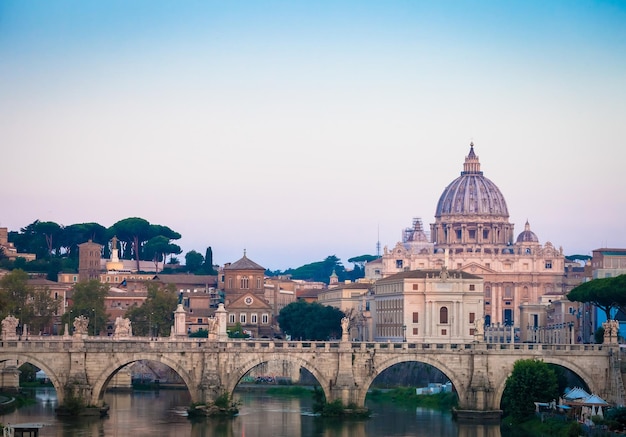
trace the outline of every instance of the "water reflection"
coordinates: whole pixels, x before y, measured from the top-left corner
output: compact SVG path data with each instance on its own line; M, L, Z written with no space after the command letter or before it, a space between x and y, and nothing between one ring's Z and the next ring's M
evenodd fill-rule
M191 421L185 416L186 406L190 404L189 392L182 390L165 390L158 392L107 393L104 400L111 406L108 418L85 418L78 420L63 420L55 416L56 395L53 389L42 388L35 391L36 405L25 407L0 417L2 423L13 423L36 422L46 424L39 436L76 437L131 436L136 437L148 436L245 437L285 436L292 437L366 437L370 436L479 437L502 437L498 425L470 424L460 424L452 420L450 414L426 409L405 407L383 402L367 403L374 413L369 420L351 420L323 419L312 415L312 400L308 398L284 397L253 391L235 393L241 403L239 416L232 419L206 419L199 421Z

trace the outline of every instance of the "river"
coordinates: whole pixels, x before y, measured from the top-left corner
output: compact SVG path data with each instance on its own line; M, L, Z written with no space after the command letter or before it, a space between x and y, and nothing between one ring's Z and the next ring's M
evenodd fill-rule
M269 395L260 391L237 391L234 397L241 402L240 415L231 419L219 419L211 418L193 422L185 416L185 407L191 402L186 390L136 391L129 393L105 393L105 400L111 407L107 418L60 419L55 416L56 394L53 388L38 388L34 390L37 402L1 416L0 420L3 424L40 423L44 425L40 432L40 437L97 437L124 436L141 437L145 436L242 437L306 437L313 436L334 437L413 436L436 437L502 437L499 425L461 424L453 421L449 413L417 408L404 407L384 402L366 402L373 413L371 418L363 420L320 419L312 414L312 400L308 397L293 397L278 395Z

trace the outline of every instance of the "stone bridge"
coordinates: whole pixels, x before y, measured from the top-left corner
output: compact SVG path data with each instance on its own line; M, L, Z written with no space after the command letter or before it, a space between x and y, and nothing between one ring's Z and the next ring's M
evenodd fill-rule
M188 387L193 402L207 402L226 392L231 394L246 373L260 364L275 361L286 361L305 368L315 376L329 401L341 399L345 405L352 404L363 407L369 387L378 375L395 364L406 362L420 362L434 366L448 377L458 395L460 409L475 414L481 412L487 415L498 413L506 379L510 375L515 361L522 359L536 359L569 369L585 382L590 390L615 404L622 405L624 389L620 369L620 347L616 345L482 343L452 344L352 342L347 341L323 342L309 341L212 341L205 339L153 339L137 337L122 340L94 337L38 337L27 341L7 340L0 342L0 359L5 365L0 374L0 385L6 389L17 387L17 367L28 362L43 370L55 387L60 406L69 393L83 399L87 404L101 406L107 385L120 369L138 360L151 360L166 365L178 373Z

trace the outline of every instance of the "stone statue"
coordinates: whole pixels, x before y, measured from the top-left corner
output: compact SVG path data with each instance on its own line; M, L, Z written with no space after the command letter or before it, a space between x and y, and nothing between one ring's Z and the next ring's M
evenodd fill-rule
M342 331L343 336L347 336L349 331L350 320L348 317L344 317L341 319L341 323Z
M219 324L219 319L216 317L209 317L208 320L208 331L210 335L212 334L216 335L218 334Z
M485 322L483 317L482 317L475 319L474 328L474 340L479 341L483 340L484 334L484 322Z
M129 318L123 318L119 315L116 319L115 323L114 338L127 338L132 336L131 326L131 322Z
M618 343L619 323L617 320L608 320L602 324L604 331L604 343Z
M12 314L2 320L2 337L5 339L17 339L16 329L19 323L19 319L15 318Z
M75 318L73 323L74 331L74 335L87 335L88 329L89 319L84 316L85 315L79 315L81 316Z

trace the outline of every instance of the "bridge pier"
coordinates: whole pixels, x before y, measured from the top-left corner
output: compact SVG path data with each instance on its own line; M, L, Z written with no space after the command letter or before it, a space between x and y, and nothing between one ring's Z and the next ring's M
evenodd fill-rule
M15 366L11 365L3 368L0 372L0 387L3 391L7 392L16 393L20 391L19 378L21 371Z
M485 344L476 344L473 351L469 356L469 363L470 378L469 385L462 397L459 392L459 407L455 411L455 417L460 420L469 421L479 421L500 420L502 412L495 403L495 392L488 374L489 368L489 362Z
M338 369L336 378L334 382L331 386L331 393L332 399L328 400L329 402L340 399L344 407L351 405L359 407L363 407L363 405L358 405L360 392L355 380L353 372L353 356L350 343L345 334L339 347L338 358Z

